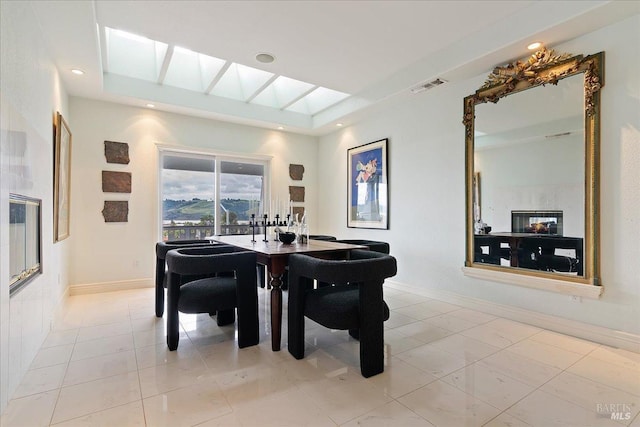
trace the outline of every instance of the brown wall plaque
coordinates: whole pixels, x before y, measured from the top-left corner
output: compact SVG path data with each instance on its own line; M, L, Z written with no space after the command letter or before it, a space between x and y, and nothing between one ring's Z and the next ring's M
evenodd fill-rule
M104 207L102 212L105 222L128 222L128 201L104 201Z
M105 151L105 155L107 163L129 164L130 158L129 160L128 143L123 143L110 141L104 141Z
M305 200L305 187L301 186L289 186L290 200L294 202L304 202Z
M102 171L102 192L131 193L131 172L126 172Z
M289 173L290 177L292 180L299 181L303 179L303 177L305 169L303 165L295 164L290 164L289 167Z

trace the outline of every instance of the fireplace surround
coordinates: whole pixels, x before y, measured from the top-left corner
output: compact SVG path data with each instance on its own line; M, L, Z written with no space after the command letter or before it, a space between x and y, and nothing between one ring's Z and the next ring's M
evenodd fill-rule
M545 234L563 236L563 211L559 210L513 210L511 213L511 231L515 233L524 233Z
M10 274L10 295L13 295L23 288L38 275L42 273L41 254L41 200L15 194L10 194L9 224L10 228L9 256Z

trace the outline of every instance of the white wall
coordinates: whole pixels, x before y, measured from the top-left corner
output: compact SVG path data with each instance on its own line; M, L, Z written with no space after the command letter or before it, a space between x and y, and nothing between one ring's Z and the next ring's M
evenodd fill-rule
M538 139L531 142L502 146L496 146L475 151L474 171L480 173L480 193L482 221L491 227L494 232L511 232L511 210L559 210L563 212L563 236L584 237L584 168L585 158L575 154L584 152L584 133L550 140Z
M0 331L0 412L5 407L50 329L51 322L65 292L67 281L67 241L53 245L53 135L54 112L59 111L68 119L67 97L54 64L48 55L48 49L29 3L1 1L0 6L0 176ZM42 199L42 255L43 273L13 297L9 298L9 193L16 193ZM74 120L68 120L72 129Z
M154 274L155 262L154 244L159 240L158 148L157 144L187 147L248 155L253 154L273 156L271 163L272 189L274 196L279 194L282 200L287 196L289 184L306 186L306 198L304 206L312 212L316 212L317 188L317 138L292 134L280 131L257 128L133 107L72 97L70 101L70 110L75 124L73 128L74 141L72 155L71 264L70 279L71 285L86 285L99 284L109 286L115 282L140 280L150 284ZM102 193L101 170L127 171L132 173L132 194ZM105 223L102 214L104 200L129 200L129 217L127 223ZM129 143L130 164L126 165L107 164L104 155L104 140ZM292 182L289 176L289 163L301 164L305 166L304 181ZM311 214L312 228L314 219Z
M601 275L605 290L600 299L574 302L566 295L464 277L461 271L465 257L465 235L464 128L462 124L463 98L481 86L486 75L460 82L454 81L415 96L405 103L398 104L341 131L321 138L319 146L319 163L336 165L337 171L322 176L319 199L320 228L324 232L343 237L359 237L388 241L398 261L398 275L393 279L402 284L436 292L446 292L565 318L636 334L640 333L640 223L640 107L640 52L636 44L640 17L634 17L553 48L557 51L588 54L606 51L606 85L602 92L601 155ZM350 229L346 228L346 149L383 138L389 138L390 229L385 231Z

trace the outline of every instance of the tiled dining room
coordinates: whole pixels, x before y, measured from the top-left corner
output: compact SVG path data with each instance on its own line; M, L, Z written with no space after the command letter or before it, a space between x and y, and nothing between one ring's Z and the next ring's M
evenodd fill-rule
M169 351L166 344L165 322L154 315L149 303L153 298L153 289L133 290L69 297L65 318L48 335L2 417L2 426L58 425L63 426L203 426L262 425L285 426L574 426L637 425L639 408L640 355L635 353L602 345L385 286L385 299L392 312L385 326L384 373L368 378L360 376L358 342L345 331L331 330L308 321L306 329L305 358L297 361L286 350L286 321L282 351L271 351L268 290L259 290L260 345L238 349L234 325L219 327L208 314L180 315L180 341L177 351ZM611 413L621 413L620 419L612 420Z
M390 1L0 0L0 426L427 426L640 427L640 150L640 49L640 1Z

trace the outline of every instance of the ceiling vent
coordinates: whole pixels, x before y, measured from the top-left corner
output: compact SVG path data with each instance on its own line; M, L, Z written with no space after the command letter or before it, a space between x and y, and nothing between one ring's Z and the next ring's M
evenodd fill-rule
M548 139L555 139L571 135L572 132L568 131L566 132L549 135L545 135L545 138Z
M446 80L439 78L436 79L430 82L422 83L415 87L411 88L411 93L415 94L431 89L444 83L446 83Z

